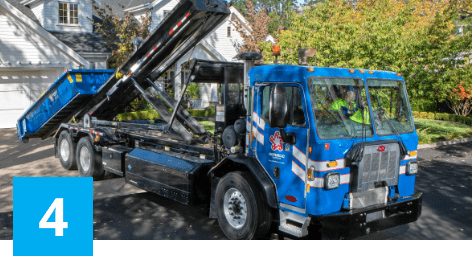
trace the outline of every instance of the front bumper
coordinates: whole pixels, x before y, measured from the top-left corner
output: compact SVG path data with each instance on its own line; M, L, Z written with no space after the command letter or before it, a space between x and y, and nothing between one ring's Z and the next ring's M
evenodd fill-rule
M379 206L372 206L367 208L345 212L341 212L330 215L325 215L317 217L321 225L322 233L323 237L330 239L350 239L362 236L416 221L421 216L422 202L422 193L418 193L412 196L387 202L387 205ZM373 220L369 220L372 215L382 216L383 217Z

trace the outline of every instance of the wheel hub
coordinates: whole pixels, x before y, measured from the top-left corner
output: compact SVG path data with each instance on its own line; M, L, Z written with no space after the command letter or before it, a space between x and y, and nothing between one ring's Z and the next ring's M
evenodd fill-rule
M239 190L232 188L225 192L224 201L224 213L227 220L230 225L235 228L241 228L245 224L247 217L247 207L246 200Z
M65 139L64 138L61 142L60 146L60 150L61 158L65 161L67 162L68 161L70 152L69 145L68 141Z
M82 169L86 172L88 171L90 167L90 163L91 159L90 153L87 147L82 147L80 150L80 162Z

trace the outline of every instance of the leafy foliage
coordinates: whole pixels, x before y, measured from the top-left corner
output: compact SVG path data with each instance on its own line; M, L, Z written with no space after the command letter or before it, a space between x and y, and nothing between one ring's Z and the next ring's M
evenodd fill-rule
M134 51L134 45L132 42L133 39L138 37L145 38L149 35L150 29L152 22L151 10L142 16L141 17L141 23L130 13L125 13L125 17L120 18L108 5L104 8L94 7L97 12L98 16L102 21L93 23L96 28L96 32L100 34L101 38L106 40L106 44L112 51L112 53L108 60L109 67L115 69L120 67ZM149 110L153 108L140 96L133 101L129 106L127 106L125 111L129 112L141 110ZM124 9L124 5L120 8ZM121 74L119 71L117 74Z
M238 52L260 52L259 46L260 42L263 42L268 33L268 25L272 18L268 17L265 8L258 11L255 10L254 5L252 1L248 1L245 9L247 13L248 17L248 24L244 24L238 20L234 20L233 23L235 27L240 34L243 39L243 45L239 47ZM250 30L250 33L246 32Z
M438 98L446 102L449 108L453 110L455 114L463 116L469 115L472 111L472 69L468 64L467 66L455 69L448 70L444 75L443 81L444 79L443 87L437 90Z
M125 13L124 17L120 18L113 12L112 8L107 5L105 8L94 7L101 21L99 22L94 21L94 25L96 28L96 32L100 34L101 38L106 40L106 46L113 50L109 60L109 68L117 68L124 63L134 50L134 46L132 43L133 38L139 37L146 38L149 34L152 21L151 14L151 10L141 17L141 23L135 19L131 13Z
M430 102L443 101L437 94L443 88L445 81L444 74L465 64L465 58L461 58L462 54L469 51L472 41L469 34L462 36L451 36L460 6L454 1L415 0L407 1L385 0L357 1L353 5L351 1L337 0L328 0L306 7L303 13L295 14L291 20L290 30L283 30L277 35L278 43L282 49L280 59L284 59L289 63L294 64L298 63L297 49L304 49L311 48L316 50L314 56L308 58L308 62L313 66L336 67L342 67L383 70L400 72L406 80L410 96L416 100L426 100ZM260 43L265 60L273 61L270 44Z

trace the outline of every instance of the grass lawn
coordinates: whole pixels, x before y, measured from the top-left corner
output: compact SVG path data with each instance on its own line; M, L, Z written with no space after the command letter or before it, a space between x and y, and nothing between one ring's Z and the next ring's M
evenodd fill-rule
M214 132L214 126L215 126L214 122L210 121L199 121L199 123L203 126L205 130L213 134Z
M445 121L415 118L415 124L417 132L419 136L419 144L425 144L448 140L463 138L472 137L472 127L463 124Z

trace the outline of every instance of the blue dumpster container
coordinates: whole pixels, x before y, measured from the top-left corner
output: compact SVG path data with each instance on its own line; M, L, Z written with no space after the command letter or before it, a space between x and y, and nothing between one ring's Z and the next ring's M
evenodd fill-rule
M19 119L17 125L17 134L21 141L28 142L29 138L47 138L58 128L61 123L67 122L89 102L92 97L109 78L114 74L115 70L70 70L61 75Z

